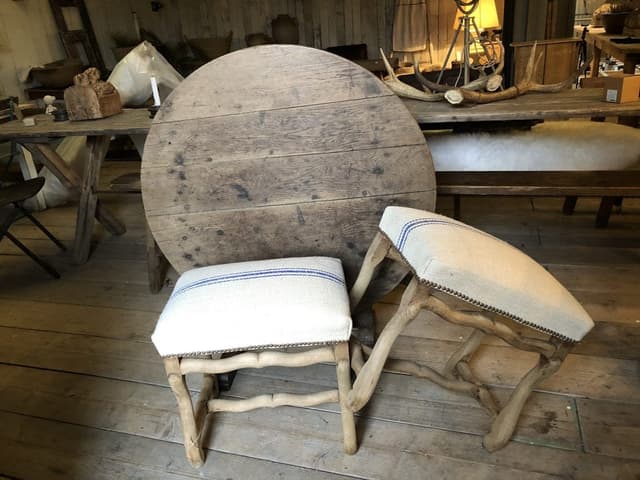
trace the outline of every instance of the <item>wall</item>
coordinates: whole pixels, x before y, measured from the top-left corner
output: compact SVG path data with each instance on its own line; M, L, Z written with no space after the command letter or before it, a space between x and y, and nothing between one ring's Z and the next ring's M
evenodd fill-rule
M175 45L183 39L211 36L222 36L233 30L232 50L246 47L244 39L246 34L260 32L271 34L270 28L271 20L279 14L287 14L298 19L300 44L322 48L342 44L367 43L369 58L379 58L378 48L383 47L386 51L390 51L393 22L396 0L162 0L163 8L158 12L152 12L148 0L85 0L106 64L111 67L116 63L110 48L114 45L113 36L134 37L134 23L131 12L136 11L141 27L150 31L170 45ZM452 28L456 8L453 0L427 0L429 12L428 21L431 43L430 51L423 54L421 60L442 63L454 32ZM504 0L497 0L498 11L502 12Z
M575 11L575 0L509 0L513 5L514 18L513 27L513 36L512 41L526 41L561 38L569 38L574 36L573 31Z
M262 32L270 34L271 20L283 12L298 19L300 44L322 48L342 44L367 43L369 58L379 58L378 47L390 51L395 0L161 0L163 7L159 12L152 13L149 0L85 0L105 62L110 69L116 64L111 50L114 36L134 37L133 11L137 11L140 26L150 31L173 47L186 38L223 35L233 30L232 50L245 47L244 37L248 33ZM66 58L47 0L0 0L0 94L23 95L24 86L18 81L19 74L30 66ZM455 14L455 3L451 0L427 0L430 49L422 54L420 60L438 64L443 61L454 33L452 27ZM498 12L502 12L504 0L497 0Z
M19 75L32 66L46 63L65 58L65 53L59 38L53 17L51 13L48 0L0 0L0 95L13 95L24 98L24 86L18 79Z

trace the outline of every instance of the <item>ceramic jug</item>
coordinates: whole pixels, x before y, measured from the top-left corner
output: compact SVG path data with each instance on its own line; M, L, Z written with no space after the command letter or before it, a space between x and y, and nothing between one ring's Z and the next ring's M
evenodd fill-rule
M282 44L298 44L299 39L298 24L297 20L285 14L281 14L271 22L272 29L272 36L275 43Z

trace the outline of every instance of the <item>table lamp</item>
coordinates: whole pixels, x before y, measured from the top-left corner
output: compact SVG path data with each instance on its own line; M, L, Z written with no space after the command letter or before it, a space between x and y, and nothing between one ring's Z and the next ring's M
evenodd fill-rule
M494 62L497 57L494 46L492 44L492 54L488 51L485 44L480 39L482 32L488 29L499 27L499 22L495 0L454 0L456 4L457 9L453 27L455 31L453 39L443 64L443 71L449 61L452 53L456 45L461 30L464 36L463 57L464 85L470 82L470 70L473 68L471 60L471 49L474 45L477 52L479 46L489 60ZM439 84L443 74L442 70L438 78Z

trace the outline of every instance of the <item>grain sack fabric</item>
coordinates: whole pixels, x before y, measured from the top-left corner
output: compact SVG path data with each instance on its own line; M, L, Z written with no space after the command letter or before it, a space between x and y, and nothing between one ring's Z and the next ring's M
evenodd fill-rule
M513 246L486 233L458 221L433 213L410 208L392 206L385 209L379 228L394 245L422 282L434 288L490 311L495 312L533 328L570 341L580 341L593 327L593 321L577 300L542 266Z
M426 0L398 0L393 28L393 38L392 49L396 52L418 52L428 49L428 42L427 9Z
M197 268L185 272L177 281L174 290L157 323L152 339L160 355L164 357L294 346L312 346L344 342L349 339L352 325L342 266L339 259L327 257L294 257L277 259L217 265Z

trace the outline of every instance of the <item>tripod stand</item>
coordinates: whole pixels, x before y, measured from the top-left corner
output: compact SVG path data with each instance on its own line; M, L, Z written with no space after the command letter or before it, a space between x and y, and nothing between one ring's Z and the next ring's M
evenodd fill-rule
M455 0L457 8L463 14L459 17L459 21L453 39L446 56L443 64L443 68L438 76L437 83L441 82L444 70L450 59L453 51L456 45L461 31L463 31L464 42L463 51L463 84L467 85L470 81L470 72L472 68L477 69L488 67L493 68L497 55L493 43L489 42L491 53L487 47L486 42L481 41L481 34L473 14L477 8L480 0ZM472 66L470 46L480 44L489 63L482 66Z

